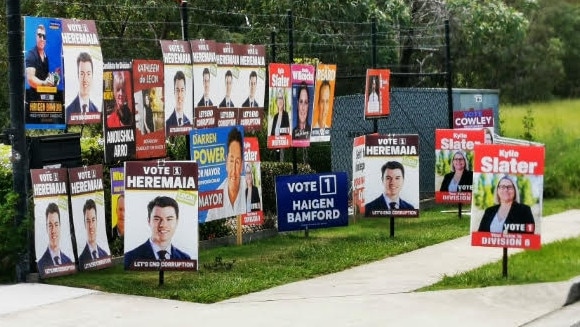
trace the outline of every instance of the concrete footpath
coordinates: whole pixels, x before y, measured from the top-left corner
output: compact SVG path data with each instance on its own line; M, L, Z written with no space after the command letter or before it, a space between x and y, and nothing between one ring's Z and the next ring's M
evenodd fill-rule
M502 249L471 247L468 236L337 273L281 286L214 304L200 304L136 296L131 296L42 284L21 284L0 286L0 326L27 326L40 324L48 326L148 326L166 324L181 326L210 323L214 326L373 326L415 326L419 325L440 326L580 326L580 301L563 307L571 288L580 288L580 277L564 282L430 292L412 292L418 288L435 283L445 275L453 275L501 259ZM580 210L574 210L542 219L542 243L547 243L566 238L580 236ZM519 252L510 248L509 254Z

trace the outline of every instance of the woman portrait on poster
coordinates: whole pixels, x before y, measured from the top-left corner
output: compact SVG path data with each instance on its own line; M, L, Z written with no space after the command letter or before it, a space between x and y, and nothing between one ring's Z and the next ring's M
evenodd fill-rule
M378 113L381 111L380 100L380 94L379 87L378 76L369 76L369 84L370 86L368 91L367 106L367 113Z
M493 141L494 137L491 128L484 128L485 135L485 139L484 144L492 144L495 142Z
M520 233L533 234L535 230L535 221L530 207L519 202L520 200L519 191L515 179L505 175L499 181L496 188L494 197L497 204L486 209L481 220L478 231L480 232L503 233Z
M288 113L285 108L286 106L285 93L283 89L279 88L276 93L276 106L277 112L274 116L272 121L271 136L288 135L290 134L290 121Z
M466 153L461 150L457 150L451 158L451 172L447 173L444 177L439 191L446 192L472 192L473 176L473 172L469 170L469 163L467 159Z

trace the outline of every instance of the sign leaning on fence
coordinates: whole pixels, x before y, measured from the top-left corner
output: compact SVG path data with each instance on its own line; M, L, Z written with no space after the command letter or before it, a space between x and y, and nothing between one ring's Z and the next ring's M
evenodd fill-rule
M66 168L57 169L31 169L31 179L34 193L35 249L38 271L41 278L52 277L76 273L76 269L70 231L68 192L67 187L68 181Z
M541 227L542 205L544 162L544 146L530 146L495 144L475 145L473 198L471 212L472 246L536 249L541 249Z
M100 269L112 266L111 252L109 248L106 231L104 194L103 183L103 165L93 165L91 166L72 168L68 169L70 185L71 201L71 210L73 214L73 220L78 257L79 267L80 270L93 270Z
M286 231L344 226L348 225L348 187L347 174L343 172L328 174L296 175L276 177L276 194L278 213L278 231Z

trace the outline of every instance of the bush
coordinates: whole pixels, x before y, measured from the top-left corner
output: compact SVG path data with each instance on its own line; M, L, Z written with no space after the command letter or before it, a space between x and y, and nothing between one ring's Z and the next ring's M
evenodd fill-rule
M261 162L261 177L262 193L263 211L266 213L276 213L276 199L274 189L275 191L275 176L292 175L293 173L293 164L288 162ZM312 174L317 173L308 165L302 164L298 164L298 174Z

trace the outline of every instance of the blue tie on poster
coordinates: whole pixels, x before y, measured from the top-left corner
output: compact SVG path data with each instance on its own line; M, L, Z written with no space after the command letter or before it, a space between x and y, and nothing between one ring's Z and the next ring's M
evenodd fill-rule
M278 213L278 230L282 232L295 230L323 228L342 226L348 226L348 181L346 172L303 175L280 176L276 177L276 194Z

